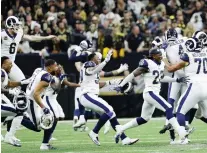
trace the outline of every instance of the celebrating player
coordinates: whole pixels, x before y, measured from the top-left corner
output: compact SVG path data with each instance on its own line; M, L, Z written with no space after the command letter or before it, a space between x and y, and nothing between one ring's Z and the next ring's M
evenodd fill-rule
M131 81L134 77L141 75L143 75L145 84L145 88L143 93L144 103L143 102L141 117L138 117L129 122L122 126L122 125L116 125L117 135L130 128L136 127L136 126L144 124L148 122L152 116L152 115L156 107L166 113L166 117L176 130L181 138L182 138L183 140L186 135L186 131L180 127L177 121L173 115L173 109L171 105L162 97L159 95L160 89L160 82L183 82L188 81L184 77L177 79L166 76L163 75L164 69L165 64L162 61L162 54L160 50L160 49L153 48L150 51L148 59L144 59L140 61L139 65L140 66L136 69L129 75L123 80L119 86L114 89L121 92L123 88L126 83Z

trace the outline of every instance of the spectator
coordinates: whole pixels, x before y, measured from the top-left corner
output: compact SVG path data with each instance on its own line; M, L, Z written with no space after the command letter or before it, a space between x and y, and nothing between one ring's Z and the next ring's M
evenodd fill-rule
M57 14L56 9L54 5L53 5L49 7L51 8L50 9L47 13L48 18L55 18L53 19L57 20Z
M34 29L35 24L36 26L36 21L33 21L32 18L31 14L28 14L26 17L26 21L25 26L27 26L28 30L28 34L31 34L33 29Z
M122 17L124 12L124 11L126 7L126 5L124 1L125 0L118 0L117 3L117 7L118 11L117 9L118 15L119 13Z
M127 9L130 11L134 11L133 12L136 16L136 18L138 18L141 12L141 9L145 7L145 4L143 2L134 0L128 0L128 5Z
M105 6L110 10L108 11L112 11L115 7L115 3L114 0L106 0L105 2Z
M66 11L65 2L64 0L60 0L58 4L58 11L61 12L65 12Z
M127 37L124 43L125 45L125 51L127 51L129 53L135 52L139 52L143 50L144 44L144 39L142 35L141 33L140 35L140 30L138 26L136 26L136 25L132 27L132 31L131 32Z
M39 41L41 42L29 42L31 48L35 51L39 51L43 49L45 45L45 42L43 41ZM31 33L31 35L43 36L43 33L42 33L40 25L36 23L34 26L34 29Z
M130 31L131 25L132 21L131 23L131 17L129 12L127 10L124 14L124 17L121 24L121 32L125 35L127 35Z
M157 33L159 29L160 24L158 18L157 14L153 14L152 16L152 20L149 24L148 22L148 32L154 35L157 35Z
M78 45L79 45L81 41L86 39L86 34L85 34L83 22L81 20L77 20L75 25L75 29L72 34L72 40L73 44Z
M171 0L167 3L167 7L168 13L167 11L168 15L175 15L178 9L181 5L181 4L179 0Z
M66 16L68 24L69 25L74 25L75 23L73 15L74 9L73 4L73 0L68 0L68 7L66 9Z
M70 35L66 28L64 23L63 22L59 22L58 27L59 28L57 33L56 34L58 38L58 40L60 44L60 49L62 52L67 51L67 50L69 46L68 46L70 39Z
M89 28L91 30L87 32L86 35L88 40L92 41L93 45L93 48L97 49L98 45L97 47L98 33L98 32L95 24L91 24Z
M18 15L17 15L20 21L24 24L26 20L26 14L25 10L23 6L20 6L19 9Z
M106 16L109 11L107 7L105 5L103 8L103 14L102 12L99 16L100 22L103 26L106 20L107 20L106 17Z

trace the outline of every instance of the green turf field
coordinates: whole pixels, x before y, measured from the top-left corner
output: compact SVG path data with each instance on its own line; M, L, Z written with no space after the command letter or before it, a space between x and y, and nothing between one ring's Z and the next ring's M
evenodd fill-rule
M169 145L168 134L160 135L158 132L163 125L164 120L151 120L148 124L132 129L131 129L125 133L130 137L137 137L141 140L135 144L131 146L122 146L121 143L115 144L113 139L114 131L112 130L106 135L103 134L103 131L100 131L99 138L102 146L97 146L91 141L86 132L75 132L73 131L71 122L65 122L59 123L55 132L53 136L59 140L53 141L52 144L59 149L52 151L47 151L45 152L62 153L179 153L177 152L186 153L207 153L207 125L197 120L194 121L193 125L197 130L192 134L191 138L192 142L187 145ZM35 133L26 129L21 129L16 135L22 142L22 147L20 148L14 147L10 145L2 143L2 153L36 153L41 152L39 149L41 143L42 137L42 133ZM93 128L94 122L88 123L89 128ZM2 132L4 135L5 131L3 128ZM121 123L125 123L127 121L121 121Z

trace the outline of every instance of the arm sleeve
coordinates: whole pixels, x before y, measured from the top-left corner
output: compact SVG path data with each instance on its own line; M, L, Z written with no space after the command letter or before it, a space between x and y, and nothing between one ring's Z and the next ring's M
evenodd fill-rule
M104 61L98 65L96 67L96 65L93 61L91 64L91 61L85 64L86 72L87 75L90 75L98 73L101 71L102 71L102 70L106 64L106 62ZM93 69L90 69L91 68Z
M164 76L160 81L161 82L176 82L176 79L174 78L172 78L168 76Z
M46 81L44 82L50 83L52 79L52 76L48 73L46 73L42 75L41 80L42 81Z
M189 57L187 53L184 53L180 55L180 59L186 62L189 62Z

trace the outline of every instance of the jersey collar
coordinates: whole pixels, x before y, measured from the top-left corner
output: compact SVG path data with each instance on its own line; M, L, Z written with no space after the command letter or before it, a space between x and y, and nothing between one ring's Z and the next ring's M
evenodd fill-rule
M14 39L15 38L17 34L16 33L12 36L8 31L7 28L5 31L10 38Z
M152 61L156 63L158 65L162 64L160 63L162 62L159 62L153 59Z

